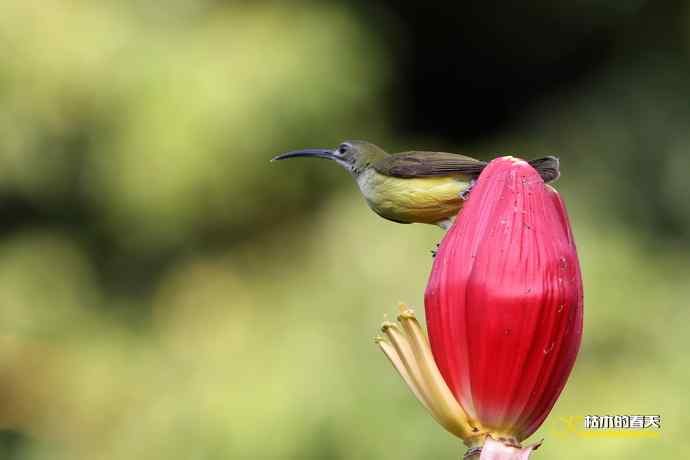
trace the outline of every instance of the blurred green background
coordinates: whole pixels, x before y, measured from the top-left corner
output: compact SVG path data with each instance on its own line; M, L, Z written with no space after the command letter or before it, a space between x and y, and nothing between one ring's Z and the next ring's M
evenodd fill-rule
M690 441L681 434L689 425L690 345L690 5L683 1L457 2L443 6L391 1L168 1L4 0L0 6L0 423L0 459L459 459L465 449L426 414L373 343L384 312L393 316L398 299L420 308L434 247L444 233L424 224L403 226L380 219L368 210L345 171L320 161L267 162L275 154L300 148L335 146L344 139L367 139L393 151L420 149L463 152L487 159L503 154L523 156L560 155L563 175L557 185L569 207L585 279L585 332L581 353L566 390L535 439L547 438L535 459L688 458ZM561 418L590 414L659 414L663 425L659 438L593 439L561 434Z

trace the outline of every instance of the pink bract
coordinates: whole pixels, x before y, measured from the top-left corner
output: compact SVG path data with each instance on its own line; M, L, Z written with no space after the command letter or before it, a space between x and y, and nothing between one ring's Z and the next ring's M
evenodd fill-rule
M468 416L489 432L522 441L540 426L552 408L565 385L574 364L582 336L583 304L582 280L575 244L564 204L556 191L544 183L538 173L524 161L509 157L493 160L482 173L464 208L442 242L434 262L425 297L428 331L434 358L447 385Z

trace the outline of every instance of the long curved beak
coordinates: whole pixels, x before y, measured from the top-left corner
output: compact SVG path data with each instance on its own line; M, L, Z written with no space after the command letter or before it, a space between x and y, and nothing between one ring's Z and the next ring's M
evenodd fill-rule
M303 150L295 151L285 153L274 157L271 161L283 160L284 159L299 157L312 157L323 158L333 160L336 158L332 150L324 149L307 149Z

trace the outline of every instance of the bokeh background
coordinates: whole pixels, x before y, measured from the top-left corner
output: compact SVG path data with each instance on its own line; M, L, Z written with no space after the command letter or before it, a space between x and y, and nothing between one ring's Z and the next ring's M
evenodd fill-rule
M345 138L368 139L392 151L421 149L463 152L487 159L503 154L523 156L560 155L563 175L557 185L569 207L584 271L586 319L583 346L571 380L547 422L532 439L547 438L536 459L688 458L690 359L690 5L685 1L605 0L506 2L304 1L169 1L3 0L0 12L0 459L452 459L464 452L459 442L435 425L372 342L384 313L394 315L398 299L419 307L432 260L429 252L444 235L437 227L388 223L368 210L347 173L324 161L268 162L274 154L299 148L335 146ZM663 425L658 438L585 438L564 434L561 418L590 414L659 414Z

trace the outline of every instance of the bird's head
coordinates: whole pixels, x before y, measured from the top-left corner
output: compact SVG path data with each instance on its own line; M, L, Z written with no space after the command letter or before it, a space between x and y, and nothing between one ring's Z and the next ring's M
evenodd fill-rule
M343 142L336 149L308 149L289 152L274 157L272 161L298 157L312 157L329 159L334 161L342 166L356 177L379 160L387 156L386 152L374 144L364 141L351 140Z

